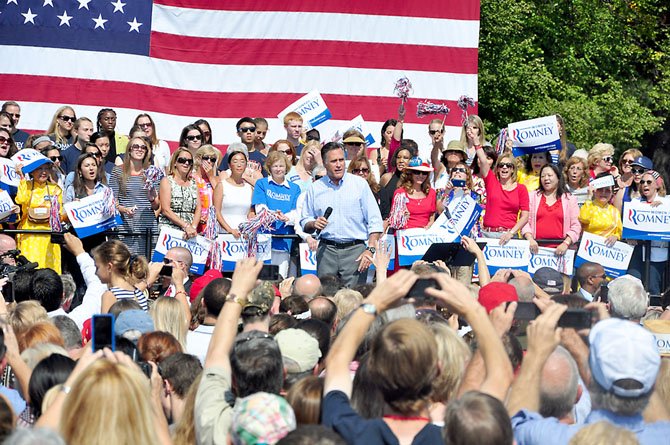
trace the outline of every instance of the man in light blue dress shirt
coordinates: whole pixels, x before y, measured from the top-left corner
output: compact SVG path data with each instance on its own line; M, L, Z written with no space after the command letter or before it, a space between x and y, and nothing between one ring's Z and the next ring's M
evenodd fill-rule
M312 233L319 229L319 246L317 250L317 275L335 274L339 276L346 285L351 286L365 282L367 269L371 265L378 239L383 229L380 210L367 182L362 178L345 172L345 157L342 145L335 143L327 143L322 149L321 154L328 175L313 183L307 192L301 216L300 223L306 233ZM327 218L323 217L327 208L332 208L332 214Z

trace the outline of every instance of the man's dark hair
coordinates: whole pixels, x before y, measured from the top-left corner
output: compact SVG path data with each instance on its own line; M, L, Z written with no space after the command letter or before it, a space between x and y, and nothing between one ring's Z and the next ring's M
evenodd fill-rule
M293 316L307 312L309 310L309 306L303 297L297 296L290 296L280 302L279 310L283 313L289 313Z
M218 317L225 303L226 297L230 289L231 281L225 278L216 278L206 285L202 292L202 300L208 314L215 317Z
M502 402L492 396L476 391L471 391L466 393L459 399L451 401L446 414L444 428L445 444L450 445L481 443L487 443L505 445L512 445L514 439L509 416Z
M14 295L16 303L20 302L25 301L32 299L32 291L31 287L32 279L34 271L21 270L15 273L12 279L14 290Z
M81 332L75 322L67 316L63 315L59 315L51 318L51 319L60 332L63 338L66 349L80 348L82 345L82 337Z
M329 328L332 328L337 314L337 307L333 301L324 297L318 297L313 299L308 303L312 319L322 320Z
M341 144L336 142L327 142L321 149L321 154L323 162L326 162L326 158L328 153L335 150L343 150L343 148Z
M168 380L176 394L181 398L185 398L191 385L202 371L202 366L198 358L192 355L184 353L175 353L162 360L159 366L160 375L164 379Z
M260 391L279 395L283 382L283 364L281 352L277 343L273 337L266 333L258 331L252 331L239 334L236 338L231 357L232 374L237 397L245 397Z
M289 433L283 438L277 442L277 445L345 445L346 443L340 436L331 429L321 425L306 425L299 425L296 429Z
M333 297L338 290L339 290L345 287L342 281L337 275L331 274L327 274L320 277L321 285L322 295L328 297Z
M254 125L255 126L256 125L252 117L244 117L240 119L239 119L236 124L236 131L239 131L240 128L243 123L249 123Z
M321 139L320 132L316 129L312 129L306 132L307 141L308 140L315 140L319 142L321 141Z
M140 357L137 348L136 344L131 340L121 336L115 336L115 344L116 351L122 352L132 359L133 361L138 362L140 361Z
M31 282L32 294L32 298L40 302L47 312L55 311L59 308L62 301L63 293L63 284L60 275L56 273L53 269L45 268L34 272Z
M330 348L331 341L330 328L327 324L320 320L312 318L313 319L302 320L297 324L296 328L303 330L318 341L321 356L319 359L319 363L325 360Z
M297 320L290 315L283 313L279 313L277 314L271 315L269 325L269 333L274 336L282 330L294 327L298 324Z
M29 391L30 400L33 411L38 418L42 413L42 402L48 390L56 385L64 383L67 379L75 366L75 361L69 357L56 353L49 356L40 361L35 367L30 377L29 386Z

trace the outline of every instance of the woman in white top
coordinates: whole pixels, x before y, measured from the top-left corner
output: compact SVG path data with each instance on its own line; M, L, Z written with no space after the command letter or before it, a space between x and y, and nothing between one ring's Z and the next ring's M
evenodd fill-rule
M135 119L133 126L139 126L146 136L151 141L153 157L153 164L157 167L162 168L163 170L167 169L170 162L170 148L166 142L157 138L155 123L149 114L144 113L138 115Z
M228 155L228 162L230 169L230 176L224 180L220 181L215 188L213 199L216 210L216 214L217 220L224 231L231 234L236 238L240 238L239 224L253 216L252 205L251 207L252 200L253 188L249 183L244 180L243 176L247 166L248 159L246 154L242 151L233 150Z

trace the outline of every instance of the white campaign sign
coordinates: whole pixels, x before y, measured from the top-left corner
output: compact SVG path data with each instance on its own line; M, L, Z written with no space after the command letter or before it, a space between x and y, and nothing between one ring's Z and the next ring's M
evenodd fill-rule
M11 159L5 158L0 158L0 182L10 186L18 187L20 180L20 178L16 171L15 163Z
M398 245L398 259L401 266L411 265L415 261L421 259L428 249L434 243L448 243L455 242L456 238L461 235L453 232L429 232L422 228L416 228L414 229L401 230L396 233L396 237Z
M514 156L519 156L541 152L561 149L561 144L556 117L557 116L553 115L509 124L508 129L509 138L512 140Z
M539 269L543 267L548 267L568 276L573 276L575 251L567 249L563 256L557 256L554 254L555 248L551 248L539 247L537 254L531 254L531 256L528 268L528 272L532 275Z
M321 95L317 90L313 90L287 107L281 112L277 116L282 123L284 116L290 112L296 112L302 116L303 120L303 129L307 131L328 120L332 117L331 113Z
M529 242L525 240L517 240L513 239L501 246L498 239L484 238L478 238L476 242L485 242L486 244L483 251L487 265L491 274L494 274L497 270L502 268L517 269L528 271L528 266L530 262L531 256L529 248Z
M3 190L0 190L0 221L3 221L11 215L15 214L14 210L15 204L7 191Z
M236 262L246 257L247 249L247 242L242 238L236 239L232 234L221 234L216 238L220 249L223 268L224 271L233 271L235 267ZM269 263L271 256L271 236L266 234L258 234L257 251L256 257L258 261Z
M661 198L662 204L656 207L653 207L646 203L639 201L633 201L624 203L623 214L623 238L628 239L653 240L670 241L670 199L666 198Z
M316 274L317 270L316 251L311 251L307 243L299 243L299 249L300 261L301 275L312 274Z
M185 240L183 231L168 227L163 227L160 232L158 239L152 258L152 262L159 262L163 260L168 250L174 247L183 247L189 250L193 257L193 263L190 270L192 273L203 274L210 249L212 241L202 236L197 236L191 239Z
M340 127L340 128L335 134L332 139L337 141L341 140L342 137L345 132L351 129L355 129L361 132L364 136L367 146L370 146L375 143L375 140L367 125L362 116L363 115L358 115L353 119L349 122Z
M82 238L98 233L100 233L122 224L120 216L115 212L109 213L108 209L115 207L109 203L105 202L106 193L97 193L78 200L69 202L64 204L64 208L69 219L78 236ZM114 199L110 192L107 199Z
M602 265L608 276L615 277L625 274L633 253L634 247L622 242L617 242L611 247L605 246L605 238L588 232L584 232L579 246L575 260L575 268L586 262L594 262Z
M448 234L454 238L454 242L460 241L460 235L467 235L471 232L473 227L478 220L482 210L481 206L468 194L459 199L452 199L446 209L435 221L428 231L428 233L433 233Z

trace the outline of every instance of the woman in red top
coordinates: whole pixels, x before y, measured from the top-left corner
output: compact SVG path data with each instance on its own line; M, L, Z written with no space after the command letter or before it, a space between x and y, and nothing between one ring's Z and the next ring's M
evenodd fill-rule
M483 221L483 236L490 238L500 238L500 246L505 244L528 222L529 208L529 201L528 192L525 186L517 183L517 169L515 160L511 153L502 153L495 164L495 174L491 169L487 161L485 152L480 145L476 145L476 152L480 162L481 175L484 179L487 197L487 206Z
M409 213L409 218L407 223L402 229L419 228L430 228L435 219L436 205L436 190L430 187L429 175L434 169L417 157L411 159L408 165L401 175L398 189L394 192L394 203L395 197L399 194L405 194L409 200L407 204L407 210Z
M579 206L575 197L566 192L565 182L558 169L554 164L549 164L542 167L539 173L540 177L539 189L535 192L531 192L529 196L530 214L528 222L522 230L522 234L530 242L530 249L531 253L537 253L539 245L536 239L562 239L561 243L542 243L543 247L555 248L554 254L558 256L563 255L570 245L578 241L581 231L581 224L579 220Z

